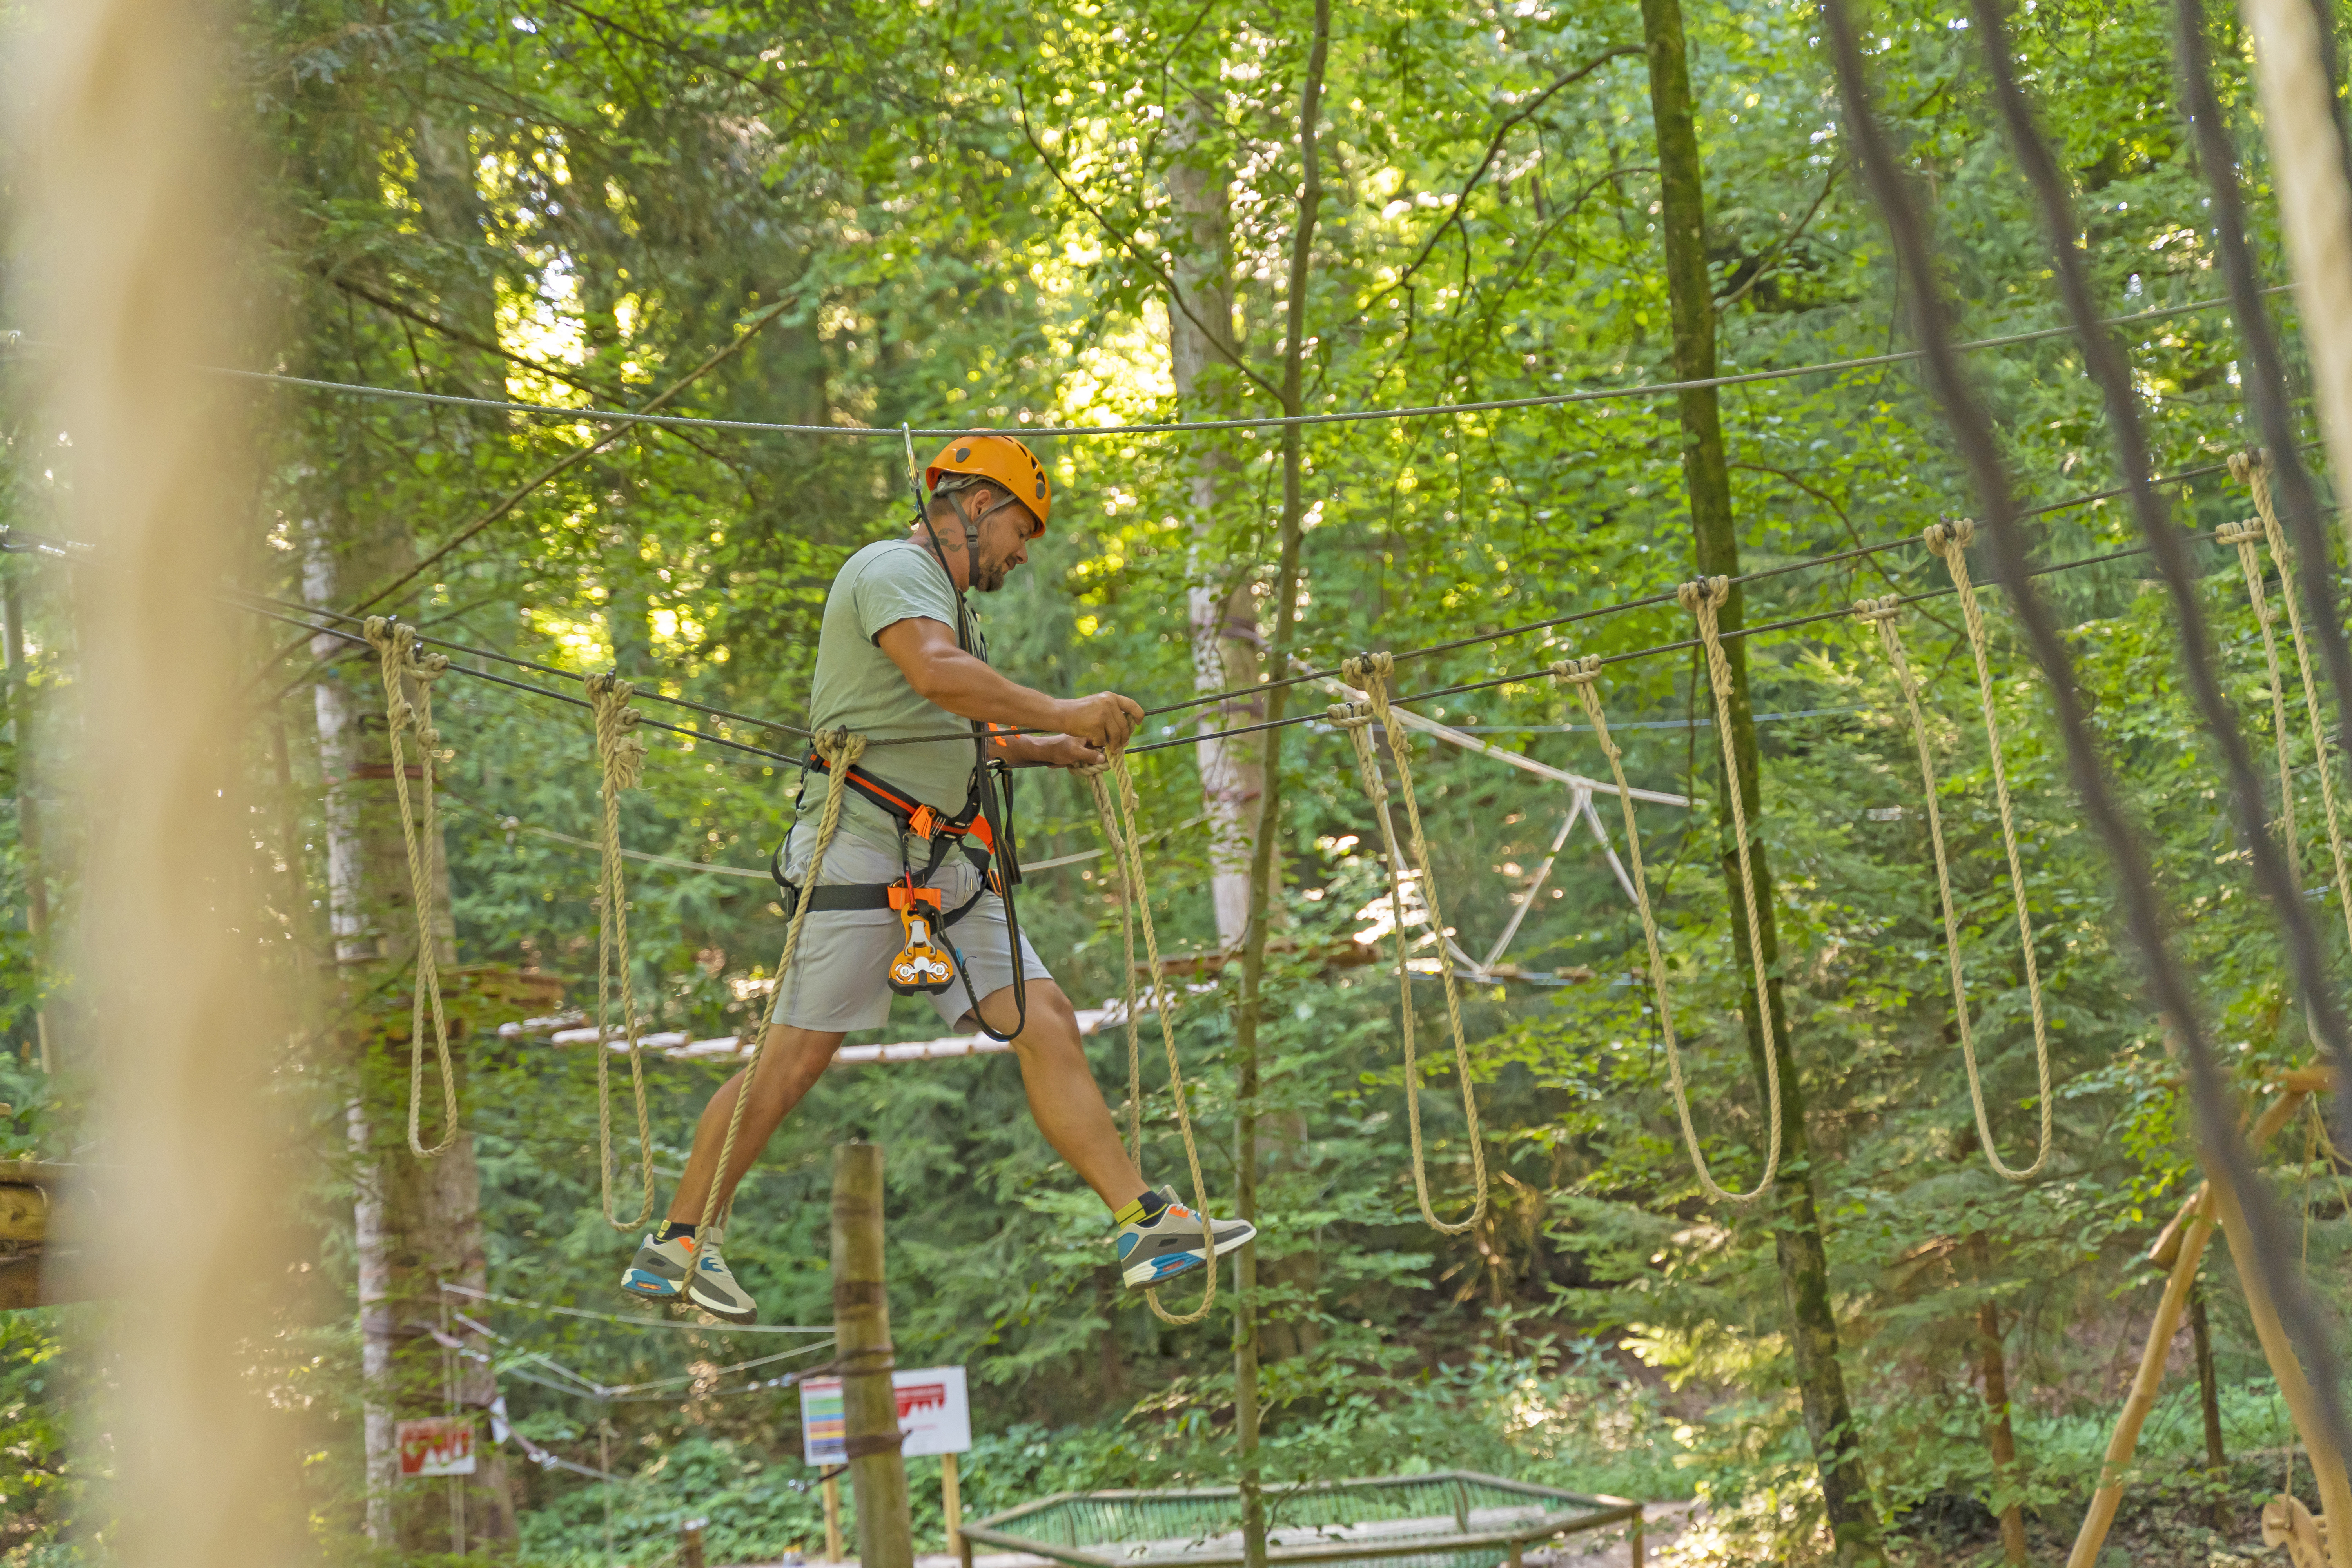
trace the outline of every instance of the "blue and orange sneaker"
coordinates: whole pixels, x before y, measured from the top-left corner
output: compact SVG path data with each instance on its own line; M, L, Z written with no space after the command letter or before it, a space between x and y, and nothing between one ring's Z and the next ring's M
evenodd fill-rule
M1208 1260L1202 1216L1177 1199L1171 1187L1162 1187L1159 1194L1166 1203L1156 1215L1146 1215L1141 1199L1113 1215L1119 1227L1116 1240L1117 1257L1127 1287L1150 1288L1200 1268ZM1246 1220L1212 1220L1207 1226L1216 1256L1222 1257L1251 1240L1257 1232Z
M730 1322L747 1324L757 1321L757 1305L733 1276L718 1245L683 1235L665 1241L649 1233L620 1282L621 1291L633 1299L667 1305L688 1304Z

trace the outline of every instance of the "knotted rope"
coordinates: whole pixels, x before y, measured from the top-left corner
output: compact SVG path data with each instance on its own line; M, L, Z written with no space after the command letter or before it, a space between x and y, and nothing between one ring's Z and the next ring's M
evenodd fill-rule
M1488 1184L1481 1129L1453 963L1444 947L1445 928L1412 778L1409 735L1393 720L1388 680L1393 669L1392 656L1383 651L1349 658L1341 663L1343 679L1366 692L1366 702L1331 705L1328 715L1350 737L1366 792L1383 837L1391 882L1391 905L1400 991L1403 1078L1412 1152L1412 1172L1421 1213L1427 1223L1443 1234L1460 1235L1475 1226L1486 1213ZM1462 1222L1449 1224L1436 1218L1430 1200L1418 1099L1421 1089L1405 915L1406 867L1397 841L1387 791L1370 732L1375 721L1388 737L1408 818L1412 861L1428 916L1439 938L1439 968L1465 1115L1474 1184L1472 1211Z
M849 768L866 750L866 737L836 729L812 737L812 746L826 763L826 790L809 863L801 884L803 891L789 920L783 948L776 968L775 995L781 1003L821 878L824 857L839 825ZM759 1065L772 1010L751 1026L750 1048L709 1187L701 1208L700 1224L705 1247L719 1246L733 1206L731 1192L724 1214L719 1203Z
M1148 1305L1162 1321L1180 1327L1203 1320L1214 1302L1217 1286L1214 1236L1204 1179L1191 1121L1172 1025L1174 996L1166 984L1139 853L1139 802L1127 756L1116 752L1107 763L1080 769L1092 795L1117 870L1126 958L1125 1024L1129 1062L1129 1145L1131 1159L1140 1163L1142 1089L1135 966L1135 929L1140 921L1154 999L1170 1074L1171 1095L1195 1194L1206 1261L1203 1296L1190 1313L1173 1315L1160 1305L1156 1288L1146 1290ZM1106 780L1106 773L1116 783L1116 796Z
M431 686L449 667L446 655L417 649L415 628L386 617L370 616L363 624L364 636L378 654L386 700L387 736L411 883L415 929L415 980L413 991L407 1136L412 1153L425 1159L446 1152L459 1134L459 1118L444 1002L437 971L438 945L431 917L436 903L429 847L439 843L434 783L439 738L431 712ZM444 1136L430 1148L422 1143L420 1123L424 1036L428 1002L444 1102ZM413 811L402 737L406 733L416 741L422 800L421 823ZM407 682L414 681L417 699L413 707L405 692Z
M2053 1149L2053 1099L2045 1021L2011 818L2011 802L2000 770L1997 732L1991 730L1990 699L1987 706L1989 740L1993 747L1996 788L2020 925L2033 1029L2040 1108L2039 1143L2033 1163L2021 1171L2007 1166L1998 1153L1990 1122L1965 990L1958 925L1938 802L1938 789L1916 680L1899 634L1899 596L1859 600L1853 608L1857 619L1874 627L1905 699L1923 784L1923 795L1938 880L1940 904L1958 1034L1979 1133L1988 1163L1998 1176L2021 1183L2042 1171ZM1962 589L1964 605L1972 600L1972 591Z
M656 1197L637 1013L635 1005L619 824L619 795L639 784L646 753L646 742L635 732L640 717L630 702L635 688L610 673L588 676L584 684L594 723L603 801L598 893L599 935L595 1049L600 1165L604 1217L616 1231L632 1232L650 1219ZM611 1099L606 1044L608 1010L616 970L641 1155L642 1209L633 1220L621 1220L614 1209Z
M2314 745L2338 902L2344 912L2348 938L2352 938L2352 880L2347 880L2344 836L2335 793L2327 727L2322 719L2306 637L2301 621L2294 559L2284 538L2267 477L2267 461L2258 451L2234 454L2230 460L2231 473L2250 487L2262 524L2264 540L2280 575L2283 600L2303 686L2306 718ZM2282 765L2283 816L2291 821L2291 790ZM2272 678L2274 697L2279 688L2275 670Z
M1714 1179L1696 1134L1676 1039L1654 911L1648 893L1633 797L1622 763L1622 750L1612 740L1595 687L1601 663L1596 655L1556 662L1550 668L1555 679L1575 690L1609 763L1620 803L1629 850L1630 874L1643 932L1651 983L1669 1067L1669 1085L1685 1146L1703 1190L1719 1201L1748 1204L1767 1191L1777 1171L1780 1141L1777 1059L1769 1049L1766 1058L1770 1133L1765 1171L1756 1186L1744 1194L1727 1191ZM1769 997L1759 993L1759 1006L1769 1007Z

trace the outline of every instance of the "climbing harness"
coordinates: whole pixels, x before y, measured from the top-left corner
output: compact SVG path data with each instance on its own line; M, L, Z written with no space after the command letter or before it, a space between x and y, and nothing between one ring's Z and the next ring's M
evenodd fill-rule
M1488 1183L1476 1100L1465 1035L1454 963L1444 952L1445 929L1411 773L1409 732L1394 720L1387 681L1394 670L1392 656L1383 651L1343 659L1342 679L1367 694L1364 701L1330 705L1327 715L1350 737L1365 788L1384 841L1391 887L1391 910L1400 991L1403 1078L1414 1186L1423 1218L1441 1234L1461 1235L1478 1224L1487 1208ZM1440 944L1439 968L1466 1121L1466 1134L1473 1169L1474 1195L1471 1213L1458 1224L1440 1221L1433 1213L1429 1194L1419 1105L1421 1077L1417 1060L1410 961L1411 939L1405 929L1405 889L1415 874L1423 907ZM1388 795L1370 730L1376 721L1388 739L1407 814L1413 872L1409 874L1397 841Z
M449 668L446 656L417 650L415 627L387 617L371 616L363 624L364 637L378 654L386 700L387 737L410 876L415 930L415 979L413 990L407 1139L413 1153L425 1159L436 1156L450 1149L460 1131L447 1026L437 969L438 940L431 918L436 902L428 847L438 844L434 786L435 766L440 738L431 717L431 684ZM444 1102L444 1136L429 1148L422 1142L420 1126L424 1037L428 1002ZM416 741L423 822L413 815L403 736L411 735ZM405 688L413 680L417 696L411 704Z
M588 676L584 683L593 719L603 805L598 889L599 934L595 1047L600 1176L604 1218L615 1231L632 1232L650 1220L656 1201L652 1142L642 1060L639 1023L634 998L625 893L619 834L619 795L640 783L647 746L635 731L640 715L630 704L634 687L610 673ZM641 1157L641 1210L634 1219L621 1220L614 1208L611 1098L607 1041L610 1032L607 1018L616 973Z
M841 729L814 738L814 752L828 764L825 773L827 785L807 870L808 884L814 889L820 883L824 856L837 831L851 765L866 748L866 738ZM719 1245L733 1207L732 1194L723 1214L718 1201L726 1181L742 1118L761 1058L767 1019L763 1016L747 1030L750 1045L719 1158L700 1211L706 1247ZM783 948L775 970L775 997L782 1001L814 899L803 899L791 908Z
M772 855L771 868L787 914L803 906L828 911L889 910L898 915L906 941L885 972L892 990L904 995L943 992L961 983L976 1015L980 999L948 931L972 910L986 893L994 892L1005 902L1012 935L1016 995L1025 1005L1010 887L1019 880L1009 833L1000 837L997 824L1010 821L1010 771L984 759L975 765L966 803L953 817L854 763L838 768L844 787L878 808L894 823L902 855L901 876L892 883L872 884L794 884L787 879L782 863L789 838ZM960 849L980 875L973 894L950 910L931 881L951 853ZM902 858L909 837L929 843L929 858L919 869ZM832 776L837 767L818 749L805 763L809 772ZM1020 1031L999 1035L982 1019L980 1026L993 1038L1008 1041ZM1000 773L1004 792L1002 803L994 798Z
M2352 937L2352 880L2347 879L2344 836L2336 797L2327 728L2322 720L2307 642L2302 621L2294 556L2284 542L2267 478L2268 461L2258 451L2235 454L2230 459L2231 473L2248 485L2255 502L2263 538L2280 576L2281 591L2304 690L2305 714L2313 742L2338 902L2344 912L2348 937ZM2259 585L2259 572L2249 572L2248 584L2263 619L2267 650L2270 637L2268 617ZM2292 793L2282 752L2282 821L2292 824ZM2284 726L2278 709L2279 680L2273 654L2271 683L2274 700L2274 715L2284 744ZM2242 568L2247 563L2249 546L2239 543ZM2290 826L2287 836L2291 847L2294 836Z
M1754 1188L1742 1194L1727 1190L1713 1177L1696 1134L1677 1044L1654 911L1648 892L1633 796L1623 771L1621 750L1612 740L1595 687L1601 663L1597 655L1553 663L1550 668L1555 679L1576 691L1611 770L1621 804L1634 901L1643 926L1649 974L1669 1071L1669 1083L1685 1143L1702 1189L1720 1202L1748 1203L1765 1194L1775 1177L1780 1151L1780 1107L1777 1057L1770 1045L1769 1001L1759 965L1757 993L1765 1027L1769 1142L1764 1172ZM1752 882L1748 881L1745 852L1740 856L1744 887L1749 888L1750 931L1754 931ZM1745 817L1735 816L1744 844ZM1734 812L1739 813L1735 783L1733 789ZM1737 779L1727 763L1727 778Z
M1147 1289L1146 1299L1154 1314L1171 1326L1184 1326L1204 1319L1216 1297L1215 1240L1204 1179L1192 1126L1172 1025L1175 998L1166 983L1139 854L1139 802L1127 757L1119 752L1105 762L1079 769L1092 795L1115 866L1126 958L1126 992L1123 1014L1129 1058L1129 1158L1139 1164L1142 1142L1142 1086L1135 970L1135 933L1139 921L1143 933L1154 1002L1170 1073L1171 1092L1195 1193L1195 1211L1201 1219L1205 1267L1203 1294L1198 1306L1187 1314L1172 1314L1160 1304L1157 1288ZM1105 780L1107 773L1116 784L1116 795Z
M1904 697L1921 775L1926 816L1937 875L1940 905L1958 1032L1979 1138L1990 1169L2013 1183L2026 1181L2042 1171L2052 1153L2053 1109L2045 1019L2013 819L1992 705L1979 616L1962 560L1954 566L1971 647L1976 652L1992 773L2017 912L2034 1038L2040 1114L2037 1152L2032 1165L2018 1171L2001 1162L1990 1126L1964 983L1959 932L1930 742L1915 676L1899 633L1900 602L1896 595L1856 602L1855 618L1874 629ZM1948 559L1956 559L1969 537L1964 526L1954 533ZM1936 538L1941 524L1928 531L1930 549L1943 554L1945 548Z

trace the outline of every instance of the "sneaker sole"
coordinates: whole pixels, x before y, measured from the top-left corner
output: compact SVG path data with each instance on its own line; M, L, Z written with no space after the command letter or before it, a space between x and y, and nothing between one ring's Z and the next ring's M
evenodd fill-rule
M616 1293L623 1299L635 1303L665 1306L683 1304L687 1299L683 1290L674 1289L659 1293L636 1288L625 1279L615 1287Z
M1150 1264L1135 1266L1123 1273L1124 1284L1130 1289L1148 1289L1192 1272L1202 1266L1202 1261L1196 1254L1176 1254L1183 1259L1182 1266L1162 1271ZM1222 1258L1255 1238L1256 1232L1253 1226L1231 1239L1219 1243L1215 1249L1215 1256Z
M703 1299L690 1286L675 1300L731 1323L749 1326L757 1322L757 1306L747 1309L733 1308Z

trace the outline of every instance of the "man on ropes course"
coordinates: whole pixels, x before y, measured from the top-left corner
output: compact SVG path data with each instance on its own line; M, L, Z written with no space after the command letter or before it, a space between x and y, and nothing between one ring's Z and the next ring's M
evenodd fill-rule
M1202 1220L1165 1190L1150 1189L1126 1150L1089 1067L1073 1006L1020 931L1008 893L1019 872L1005 852L1003 764L1086 767L1123 748L1142 712L1136 701L1110 690L1066 700L1019 685L993 670L962 595L1000 591L1047 526L1051 486L1031 452L1009 436L971 436L949 443L923 476L930 492L907 534L859 549L834 578L824 611L809 707L811 729L865 737L877 770L848 763L835 837L824 845L817 819L798 820L774 867L787 916L806 898L810 911L753 1063L718 1089L698 1121L691 1154L665 1224L646 1238L620 1283L639 1300L687 1302L732 1322L754 1321L758 1308L722 1259L718 1235L738 1184L769 1138L831 1062L846 1032L884 1025L893 992L927 994L950 1028L980 1027L1013 1044L1033 1117L1049 1143L1112 1211L1118 1266L1129 1287L1152 1287L1206 1263ZM1218 1256L1255 1236L1245 1221L1212 1224ZM833 769L820 749L809 771L823 778ZM995 727L1041 732L994 738ZM814 887L807 871L823 849Z

